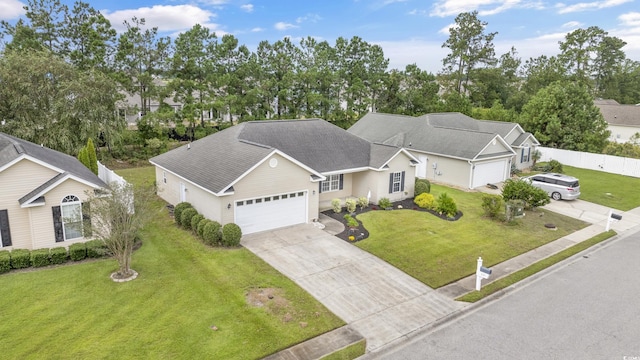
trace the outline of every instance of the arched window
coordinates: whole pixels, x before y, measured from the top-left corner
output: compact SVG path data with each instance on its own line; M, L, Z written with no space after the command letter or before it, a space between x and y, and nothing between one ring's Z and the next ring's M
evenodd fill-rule
M74 239L83 237L82 206L79 198L74 195L69 195L63 198L61 206L61 211L63 228L64 240Z

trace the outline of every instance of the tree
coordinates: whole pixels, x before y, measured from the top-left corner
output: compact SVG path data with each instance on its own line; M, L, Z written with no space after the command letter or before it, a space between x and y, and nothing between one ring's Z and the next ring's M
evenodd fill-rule
M507 179L504 183L502 191L502 196L505 202L513 200L522 200L527 208L533 208L546 205L551 201L547 193L543 190L534 186L528 181L521 179L515 180L511 179Z
M600 153L605 145L609 135L607 124L598 108L594 105L593 100L584 86L574 82L556 82L538 92L524 107L520 119L520 123L526 131L532 132L542 145L570 150Z
M103 73L93 70L81 71L48 51L25 50L18 52L8 50L0 60L0 118L6 122L3 131L32 142L39 144L70 154L77 154L87 139L102 135L108 145L116 140L124 127L124 122L116 116L116 101L122 97L117 90L117 84Z
M84 226L90 226L93 236L97 239L102 240L118 262L119 268L115 275L119 278L127 278L133 275L130 265L134 245L141 230L157 214L154 210L155 189L151 186L135 186L128 184L111 183L106 192L98 195L92 194L88 199L91 223Z
M450 53L442 60L444 65L443 74L452 78L454 85L454 90L459 94L467 87L472 71L480 64L492 65L496 62L493 40L497 32L485 34L485 28L489 23L480 21L477 16L478 11L460 13L455 20L455 24L449 30L450 36L442 46L450 49Z
M78 156L78 160L95 174L98 175L98 168L96 152L93 142L91 138L89 138L86 145L79 150Z

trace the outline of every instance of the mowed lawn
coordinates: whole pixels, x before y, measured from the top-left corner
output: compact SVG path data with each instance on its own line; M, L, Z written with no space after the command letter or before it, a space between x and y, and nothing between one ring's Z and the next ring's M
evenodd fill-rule
M479 256L483 258L485 266L491 266L569 234L587 226L584 222L540 209L533 211L526 211L526 215L514 224L508 224L484 218L481 203L482 193L466 192L433 184L430 192L437 198L440 193L445 192L455 200L459 209L464 215L458 221L446 221L426 212L409 210L371 211L356 216L370 232L369 238L355 244L361 248L381 258L431 287L437 288L474 273L476 268L476 261ZM558 227L555 232L543 227L547 223L553 223Z
M118 268L115 260L107 259L0 275L0 353L2 358L15 359L258 359L340 326L344 323L295 284L245 249L207 248L188 232L177 228L168 215L164 203L158 200L156 219L144 230L142 247L133 254L132 268L140 273L136 280L126 283L113 283L108 276ZM153 168L120 171L129 179L153 181ZM260 289L269 289L273 299L260 295ZM255 294L250 304L247 294Z

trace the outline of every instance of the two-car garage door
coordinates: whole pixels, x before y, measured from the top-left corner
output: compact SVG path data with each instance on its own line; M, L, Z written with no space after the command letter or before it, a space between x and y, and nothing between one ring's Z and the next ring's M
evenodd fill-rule
M271 229L303 223L307 221L308 194L306 191L260 197L240 201L236 201L235 223L240 226L243 234L248 234Z
M498 183L504 181L507 177L509 173L508 163L508 159L502 159L500 160L476 164L473 170L473 175L472 188L474 188L485 185L489 183Z

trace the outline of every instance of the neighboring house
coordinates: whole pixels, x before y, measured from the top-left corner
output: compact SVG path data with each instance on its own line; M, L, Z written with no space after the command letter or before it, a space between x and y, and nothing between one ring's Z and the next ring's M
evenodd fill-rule
M245 122L150 159L155 168L159 196L171 204L188 201L205 217L223 224L235 222L245 234L317 220L320 211L331 207L331 200L336 198L369 197L370 202L377 203L380 198L387 198L393 201L414 197L414 167L418 161L408 152L399 146L376 144L365 140L321 119L285 120Z
M83 225L88 215L88 209L83 202L88 198L87 194L106 187L107 185L74 157L1 133L0 135L0 249L28 249L49 248L59 246L67 246L72 243L83 242L90 239L90 235Z
M640 133L640 104L636 105L623 105L614 100L595 100L594 103L599 109L608 125L608 130L611 132L609 140L613 142L621 142L619 143L629 142L630 140L635 134Z
M533 135L524 131L517 123L477 120L460 113L443 113L429 114L418 117L377 113L368 113L347 131L370 141L406 148L420 161L414 176L466 188L474 188L491 183L499 183L510 177L512 163L518 169L529 168L532 164L531 153L539 144Z

